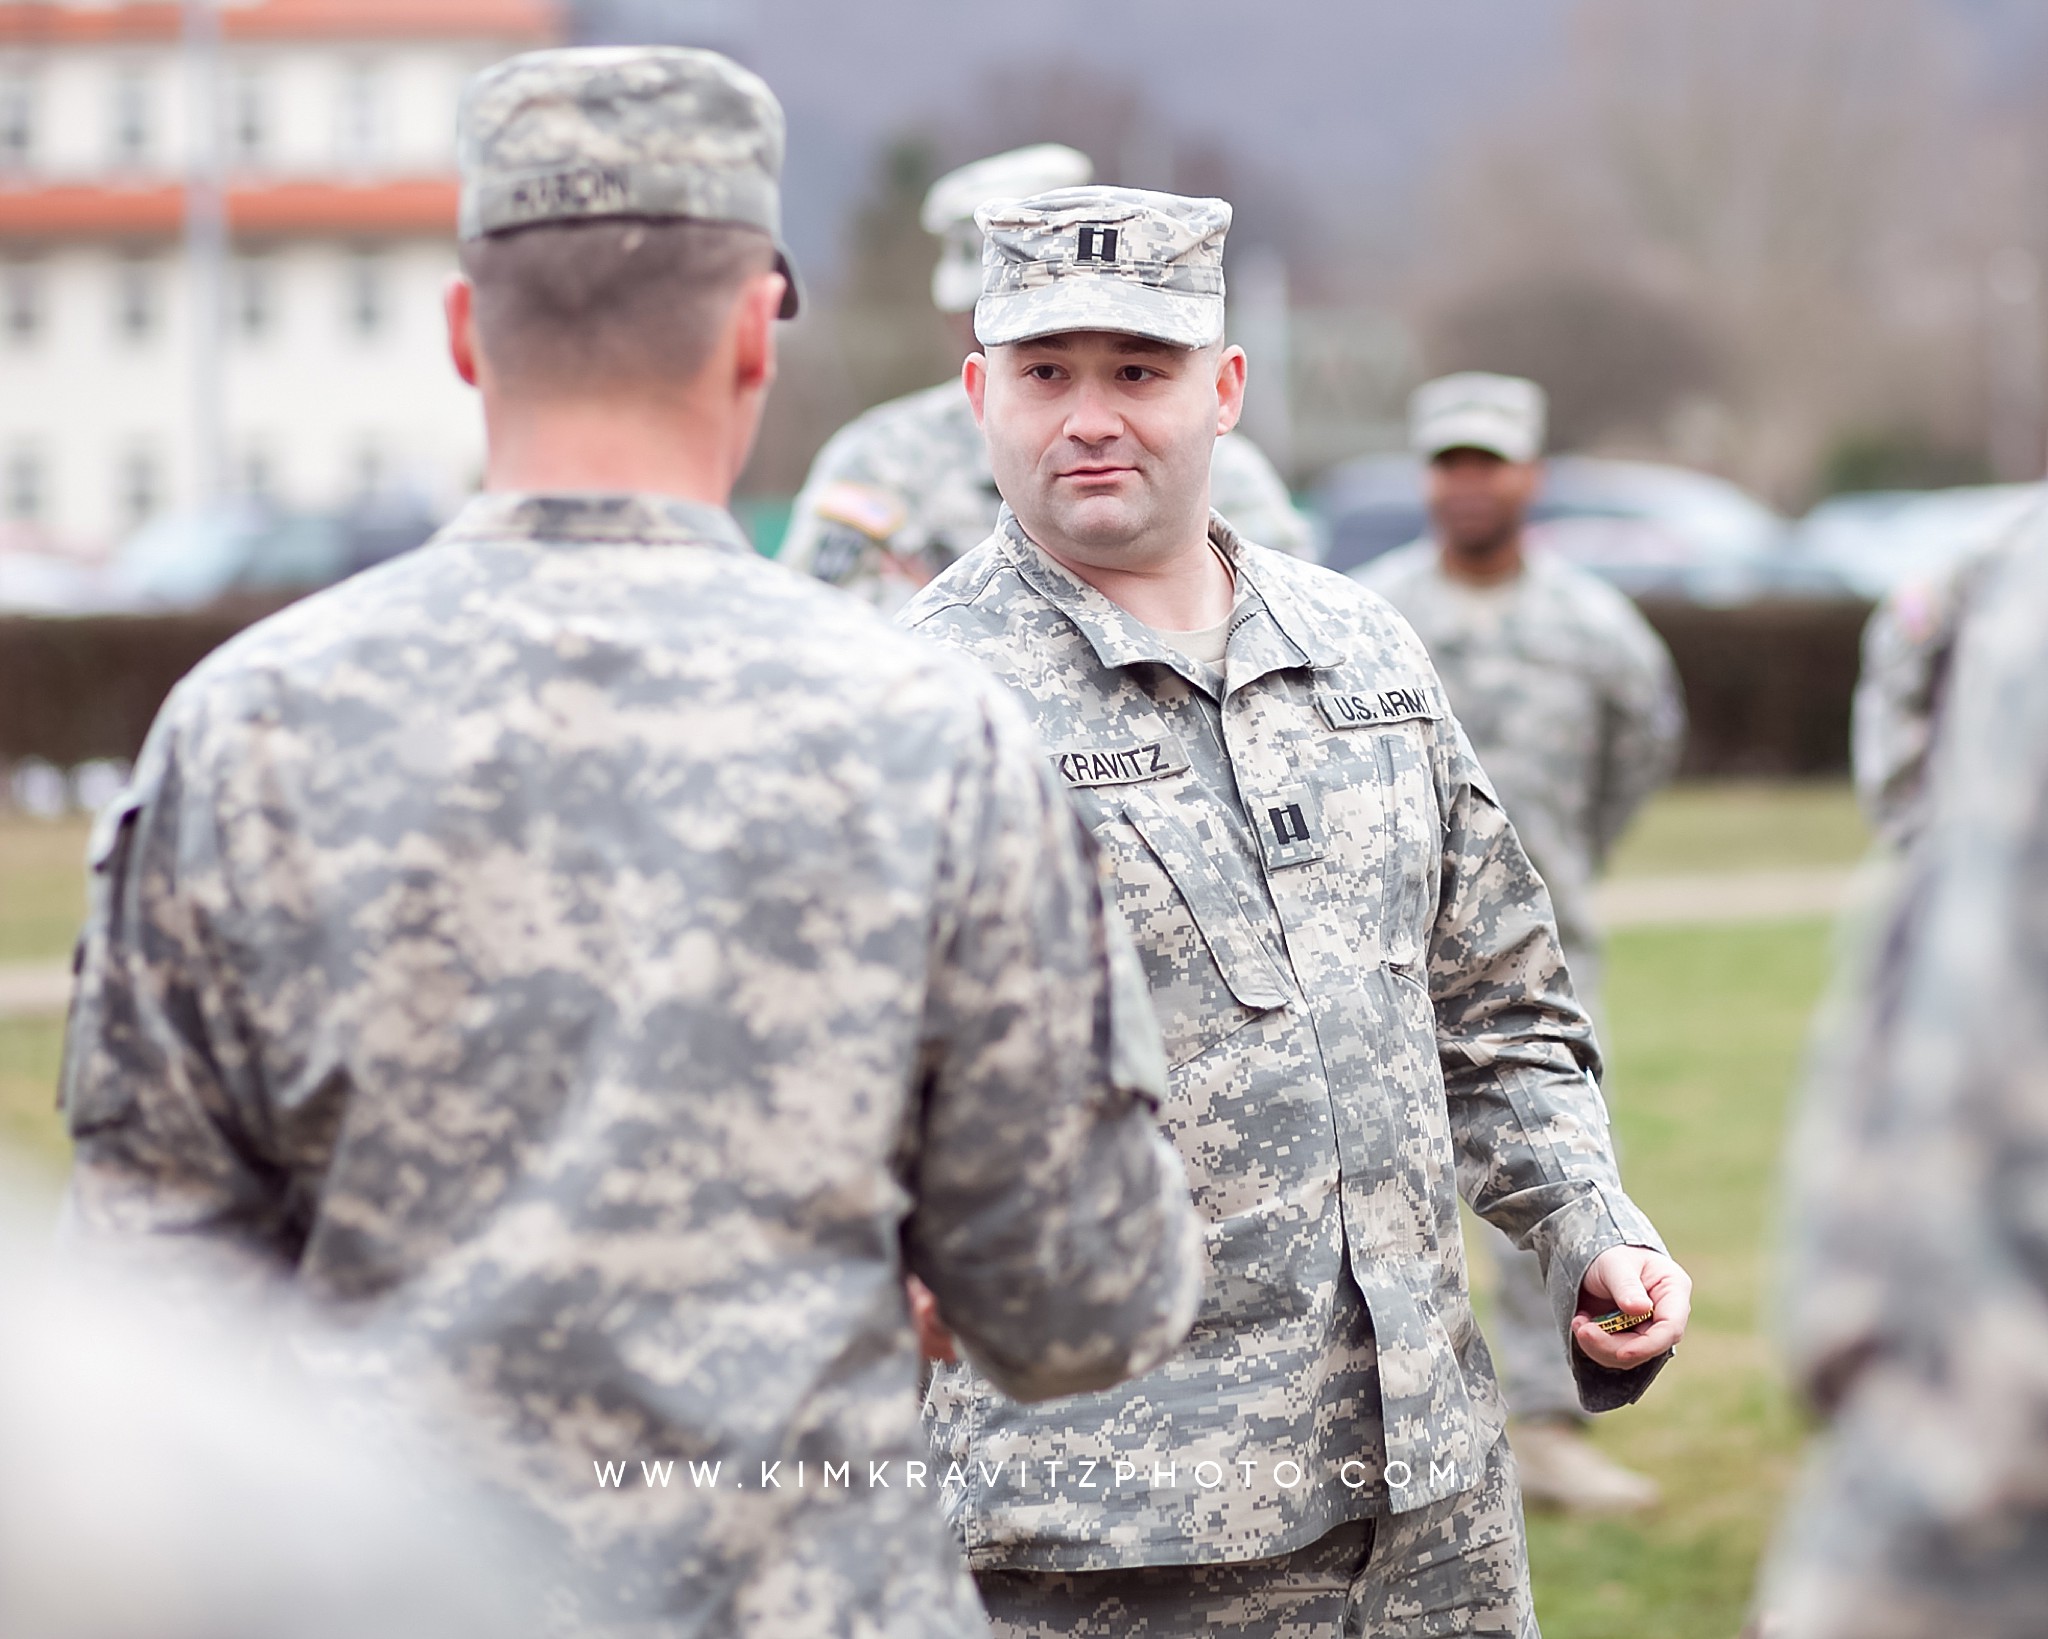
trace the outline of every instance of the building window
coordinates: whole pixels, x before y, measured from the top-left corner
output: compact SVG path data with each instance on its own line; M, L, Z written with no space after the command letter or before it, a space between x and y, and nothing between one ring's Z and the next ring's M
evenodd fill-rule
M235 160L245 166L259 166L266 156L270 137L269 108L266 83L256 71L244 71L234 78L230 98L230 139Z
M127 456L122 465L120 477L120 507L130 527L139 527L155 515L161 503L160 476L157 462L153 454L147 451L134 451Z
M0 68L0 167L13 168L26 166L34 158L35 140L35 83L26 70Z
M117 162L129 166L141 166L149 157L154 137L152 88L147 74L139 68L126 68L117 72L114 83L113 124L113 144Z
M387 272L383 259L373 252L361 252L350 258L347 279L347 317L349 328L358 336L369 337L382 333L388 314Z
M39 269L17 265L0 272L0 327L10 345L24 346L34 343L44 327L43 287Z
M148 262L131 261L120 264L116 276L116 322L120 334L131 343L147 341L156 331L159 315L159 284L156 268Z
M339 156L344 164L359 167L370 165L377 159L382 144L383 110L382 78L374 64L359 63L347 66L343 73L338 133Z
M47 502L44 467L40 455L33 450L17 449L8 458L5 479L5 515L14 522L33 523L42 519Z
M235 323L243 336L253 339L261 338L270 332L275 318L275 282L271 265L261 258L250 257L240 260L235 271L234 296Z

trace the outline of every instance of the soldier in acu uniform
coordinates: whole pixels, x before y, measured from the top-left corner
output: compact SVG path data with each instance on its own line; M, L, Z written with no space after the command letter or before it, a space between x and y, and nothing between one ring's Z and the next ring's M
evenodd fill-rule
M1104 1388L1175 1350L1198 1302L1200 1234L1175 1157L1151 1119L1164 1074L1130 945L1107 906L1093 849L1016 706L969 664L890 631L871 611L753 555L723 505L752 440L795 289L776 243L783 115L763 83L709 51L589 50L516 57L475 82L461 112L463 268L447 299L454 363L481 390L490 448L486 491L429 545L268 620L217 653L174 692L94 850L93 904L64 1078L81 1233L285 1286L352 1334L360 1369L434 1394L474 1464L550 1516L606 1597L587 1622L636 1634L972 1636L986 1628L923 1473L906 1271L929 1283L986 1375L1023 1400Z
M1923 830L1900 862L1898 887L1848 999L1840 1031L1823 1055L1795 1141L1786 1326L1796 1380L1833 1426L1790 1509L1766 1600L1770 1633L1788 1639L2034 1639L2048 1629L2048 1019L2048 674L2042 667L2042 632L2048 628L2048 521L2039 516L1987 571L1963 624L1925 796Z
M967 379L1007 503L995 534L912 600L904 623L987 661L1026 704L1106 855L1146 965L1173 1072L1165 1118L1209 1225L1210 1293L1185 1353L1138 1383L1046 1407L1020 1406L969 1364L941 1367L926 1402L938 1448L968 1476L947 1499L999 1631L1009 1639L1184 1634L1331 1639L1347 1619L1369 1633L1533 1633L1522 1523L1500 1396L1468 1302L1457 1195L1538 1255L1585 1405L1608 1408L1640 1397L1686 1326L1690 1285L1619 1184L1595 1078L1598 1051L1564 971L1549 902L1451 714L1422 644L1386 603L1341 577L1247 542L1208 507L1209 445L1242 405L1244 353L1222 345L1224 202L1114 189L1074 189L984 209L985 281ZM1646 1320L1637 1332L1613 1337L1592 1318L1619 1309Z
M1867 819L1882 841L1898 852L1910 847L1926 821L1928 771L1947 698L1958 637L1971 606L2007 552L2037 533L2048 502L2034 507L2017 525L1971 545L1934 571L1909 576L1882 598L1864 630L1852 721L1852 761L1855 784Z
M894 611L923 584L988 536L1001 503L983 439L958 377L867 411L832 437L817 457L796 504L780 559ZM986 201L1021 197L1092 180L1092 161L1072 148L1046 143L991 157L952 172L933 185L924 204L923 225L943 243L933 277L932 300L956 323L963 353L974 349L971 314L980 293L981 236L973 214ZM1246 538L1297 556L1310 553L1311 533L1267 459L1247 438L1233 433L1216 441L1212 459L1213 502Z
M1662 642L1630 600L1606 582L1551 555L1523 550L1523 524L1541 481L1546 401L1534 382L1474 372L1444 378L1419 388L1411 404L1411 445L1424 462L1435 535L1354 570L1355 578L1390 601L1422 638L1464 729L1549 893L1574 991L1597 1020L1601 953L1592 885L1608 853L1648 797L1671 775L1683 744L1684 714L1674 669ZM1496 1266L1495 1309L1489 1332L1514 1424L1513 1437L1525 1499L1580 1511L1629 1511L1655 1503L1657 1486L1607 1459L1587 1441L1569 1366L1555 1333L1537 1260L1489 1232L1480 1245Z

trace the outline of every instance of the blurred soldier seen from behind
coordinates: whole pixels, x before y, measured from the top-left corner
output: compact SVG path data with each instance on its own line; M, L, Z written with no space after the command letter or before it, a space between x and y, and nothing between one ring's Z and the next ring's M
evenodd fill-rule
M938 385L871 409L834 435L817 457L797 499L780 560L857 593L887 611L897 609L923 584L988 536L1001 503L984 441L957 375ZM975 162L938 179L926 196L922 224L942 242L932 284L933 303L953 320L962 354L974 351L972 312L982 287L982 236L973 213L989 200L1017 198L1091 181L1094 167L1086 155L1058 144L1039 144ZM1285 485L1261 452L1240 433L1217 439L1212 458L1212 503L1246 538L1296 556L1308 556L1312 542L1307 522L1292 504Z
M938 1369L927 1402L940 1453L972 1478L947 1494L999 1634L1011 1639L1073 1635L1333 1639L1341 1632L1534 1634L1520 1502L1497 1387L1469 1307L1457 1197L1533 1251L1546 1278L1554 1348L1570 1339L1578 1396L1593 1410L1639 1399L1686 1328L1690 1284L1619 1183L1594 1076L1598 1054L1561 960L1549 904L1411 631L1386 603L1338 575L1245 540L1209 505L1210 447L1243 405L1246 355L1224 343L1223 200L1079 187L982 208L989 249L967 382L1007 504L991 537L918 593L899 619L988 663L1027 706L1105 854L1145 962L1173 1070L1165 1118L1209 1226L1211 1291L1185 1352L1129 1386L1040 1407L1017 1406L970 1363ZM1593 1320L1618 1309L1643 1325L1615 1337Z
M1774 1567L1765 1584L1766 1631L1784 1639L2034 1639L2048 1629L2048 667L2048 520L2038 514L1969 600L1927 783L1924 830L1898 863L1896 890L1827 1031L1794 1140L1783 1324L1796 1380L1831 1426L1785 1515Z
M1424 384L1411 401L1411 442L1424 463L1434 535L1353 572L1402 612L1426 646L1456 713L1550 895L1575 993L1598 1018L1601 948L1590 896L1602 862L1644 801L1671 776L1683 744L1684 714L1673 665L1660 639L1628 599L1604 581L1546 553L1524 550L1523 526L1541 483L1546 406L1537 384L1516 378L1469 372ZM1525 1498L1578 1511L1632 1510L1657 1501L1655 1484L1612 1463L1586 1441L1570 1371L1558 1344L1535 1258L1488 1231L1480 1239L1496 1270L1494 1319L1488 1329L1506 1394Z
M783 1636L979 1634L984 1621L921 1470L907 1273L930 1285L983 1373L1020 1401L1107 1387L1177 1348L1200 1296L1200 1234L1175 1157L1152 1123L1164 1068L1128 940L1106 905L1094 853L1020 712L974 667L889 630L870 610L753 555L724 505L752 441L796 290L777 237L783 114L765 84L709 51L593 48L512 58L474 81L461 113L463 273L446 300L454 365L481 392L489 446L485 492L429 545L264 621L210 658L173 693L93 851L93 901L64 1077L80 1234L171 1266L199 1259L252 1287L279 1283L359 1343L359 1371L421 1386L465 1429L469 1460L547 1514L608 1598L586 1621L597 1631Z
M2041 506L2013 527L1970 547L1937 569L1905 578L1880 601L1863 633L1861 668L1852 708L1852 762L1856 788L1866 816L1881 840L1895 850L1907 849L1926 823L1927 774L1946 701L1958 636L1969 608L2006 553L2039 532Z

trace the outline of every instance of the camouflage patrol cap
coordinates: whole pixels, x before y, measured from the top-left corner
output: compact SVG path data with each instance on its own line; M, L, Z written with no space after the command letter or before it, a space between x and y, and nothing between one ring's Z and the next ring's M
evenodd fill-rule
M469 240L541 224L615 218L681 218L749 227L769 235L788 286L780 316L794 318L800 302L796 273L781 239L779 182L785 147L784 112L765 82L715 51L676 47L601 47L539 51L513 57L482 72L465 91L459 116L460 236Z
M1233 209L1222 200L1093 185L1057 190L1019 201L991 202L975 214L985 238L982 294L975 310L976 337L986 346L1002 345L1062 332L1097 330L1137 335L1188 348L1208 346L1223 337L1225 322L1223 248Z

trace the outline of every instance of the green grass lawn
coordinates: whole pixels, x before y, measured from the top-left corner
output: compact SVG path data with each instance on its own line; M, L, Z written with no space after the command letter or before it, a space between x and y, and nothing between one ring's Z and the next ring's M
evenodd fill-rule
M85 909L85 855L90 824L82 820L47 822L0 815L0 964L63 959L70 955Z
M0 1020L0 1151L54 1174L62 1171L68 1157L68 1144L54 1111L54 1099L62 1046L62 1021L61 1020Z
M1757 1560L1802 1445L1802 1428L1773 1368L1761 1310L1788 1096L1796 1084L1809 1018L1826 976L1832 941L1824 923L1794 923L1740 927L1633 930L1612 940L1609 985L1611 1092L1628 1185L1696 1280L1695 1309L1688 1341L1643 1404L1600 1420L1595 1437L1615 1457L1656 1477L1666 1490L1663 1508L1640 1522L1588 1522L1533 1515L1529 1523L1539 1611L1546 1639L1732 1639L1743 1622Z
M1790 782L1733 781L1679 784L1656 797L1618 847L1610 868L1616 876L1659 876L1739 870L1768 870L1842 866L1855 862L1869 845L1869 835L1847 783L1834 781Z

